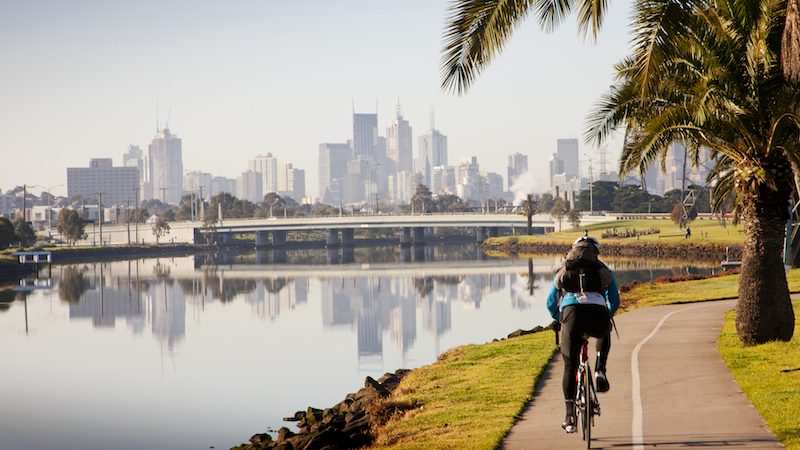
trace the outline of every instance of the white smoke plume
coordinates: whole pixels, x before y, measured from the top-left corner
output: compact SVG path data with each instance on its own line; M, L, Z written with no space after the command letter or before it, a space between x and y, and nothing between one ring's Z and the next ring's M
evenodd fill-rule
M526 198L527 194L540 193L548 190L549 181L546 176L538 175L534 174L530 169L528 171L518 176L509 190L514 193L514 205L520 205Z

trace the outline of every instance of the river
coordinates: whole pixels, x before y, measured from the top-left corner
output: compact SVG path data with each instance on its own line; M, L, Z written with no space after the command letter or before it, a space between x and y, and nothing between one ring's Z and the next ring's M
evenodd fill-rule
M3 348L0 378L0 449L119 450L227 448L247 440L252 434L286 425L281 418L307 406L328 407L362 385L364 378L400 368L413 368L433 362L440 353L461 344L486 342L517 329L550 323L543 304L559 256L541 256L531 260L486 259L475 246L428 248L410 255L395 248L358 249L348 256L324 251L292 251L279 253L181 257L59 265L43 270L38 281L29 281L32 290L0 291L0 340ZM710 266L671 261L618 259L609 261L621 283L667 275L710 272Z

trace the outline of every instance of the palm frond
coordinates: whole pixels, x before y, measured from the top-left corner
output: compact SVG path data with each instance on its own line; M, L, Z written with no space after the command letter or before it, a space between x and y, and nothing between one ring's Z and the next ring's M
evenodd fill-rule
M441 81L442 89L460 94L464 93L474 81L477 76L503 48L517 25L524 20L534 4L543 2L532 0L454 0L450 7L444 34L444 47L442 52ZM572 0L553 0L549 3L556 3L562 8Z

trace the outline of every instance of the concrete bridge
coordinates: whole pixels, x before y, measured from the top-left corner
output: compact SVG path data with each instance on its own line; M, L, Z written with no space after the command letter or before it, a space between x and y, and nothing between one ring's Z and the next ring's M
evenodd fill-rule
M161 238L161 242L185 243L214 241L223 244L230 243L235 234L255 234L257 246L263 248L279 247L287 245L289 232L306 231L320 231L325 233L326 246L333 248L352 245L355 241L354 235L357 230L382 229L396 230L402 245L422 244L433 237L439 230L451 228L474 229L475 241L482 241L487 237L502 234L525 234L527 225L527 217L520 214L472 213L400 215L368 215L241 219L225 219L221 222L206 226L201 222L184 221L170 223L170 232ZM92 224L86 227L86 238L77 243L83 245L115 245L131 243L149 244L155 242L151 224L105 224L101 230ZM542 214L533 216L533 232L539 234L559 230L559 223L548 215ZM585 225L613 220L614 216L598 215L594 216L586 215L581 220L581 225ZM569 227L568 222L564 218L563 227Z
M400 245L423 245L436 230L449 228L474 229L476 241L481 242L488 237L496 236L503 232L511 234L519 230L524 233L527 226L527 216L515 214L489 214L467 213L462 214L386 215L280 218L224 220L221 224L195 228L194 242L204 242L208 237L213 236L214 241L223 244L229 243L235 234L255 233L255 244L257 248L278 247L287 245L287 233L291 231L326 231L326 247L350 246L354 244L355 230L388 229L400 231ZM555 230L556 225L549 216L538 215L533 218L532 227L534 233L541 234Z

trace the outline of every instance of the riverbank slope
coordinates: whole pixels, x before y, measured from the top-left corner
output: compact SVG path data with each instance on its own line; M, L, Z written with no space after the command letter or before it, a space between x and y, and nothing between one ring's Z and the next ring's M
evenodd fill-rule
M507 236L488 238L483 245L487 253L511 254L564 253L568 251L572 243L586 231L592 236L600 240L604 255L668 257L723 260L728 256L732 259L739 259L742 240L742 228L729 223L725 224L709 219L697 220L691 223L691 237L686 238L686 232L669 220L624 220L608 222L581 227L575 230L557 232L540 235Z

